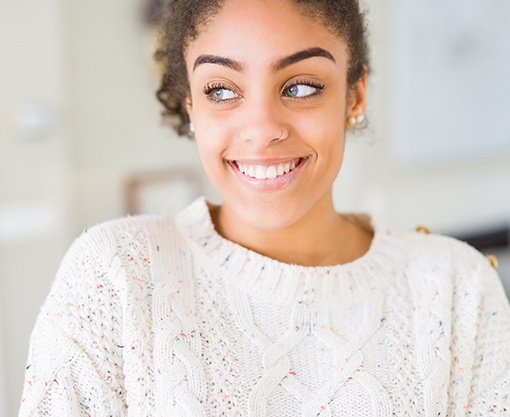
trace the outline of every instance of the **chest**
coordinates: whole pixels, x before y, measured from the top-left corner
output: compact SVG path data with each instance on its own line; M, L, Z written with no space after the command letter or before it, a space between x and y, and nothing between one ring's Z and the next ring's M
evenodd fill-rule
M171 301L172 307L154 332L153 356L155 407L171 407L175 415L232 416L314 416L399 415L421 416L444 411L450 368L449 352L451 319L448 296L426 287L413 288L402 278L381 292L371 294L341 305L270 302L231 284L205 280L196 283L189 299L183 299L183 293L163 296L162 303Z

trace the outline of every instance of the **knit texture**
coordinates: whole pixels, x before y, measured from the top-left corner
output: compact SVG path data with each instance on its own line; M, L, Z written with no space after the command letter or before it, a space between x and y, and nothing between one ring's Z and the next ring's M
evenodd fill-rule
M244 416L248 417L427 416L510 416L510 308L497 274L484 257L468 245L445 237L395 230L373 221L374 238L368 253L351 263L328 267L306 267L281 263L253 252L222 238L214 229L205 199L199 199L175 218L166 215L131 217L102 224L85 232L69 249L39 316L32 335L20 416L160 416L191 417Z

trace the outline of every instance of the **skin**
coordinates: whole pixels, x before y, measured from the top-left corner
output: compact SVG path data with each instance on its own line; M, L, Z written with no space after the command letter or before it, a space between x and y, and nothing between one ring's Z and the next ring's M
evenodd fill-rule
M218 15L204 27L188 47L185 55L190 87L188 111L194 124L197 147L204 170L224 200L222 206L210 206L211 215L217 231L226 238L279 261L309 266L333 265L350 262L363 255L369 248L373 236L370 230L335 212L332 197L332 185L341 167L344 151L346 129L353 127L348 124L348 117L365 113L366 75L351 89L347 85L348 52L344 40L329 31L322 23L303 14L297 7L286 0L262 0L256 1L228 0ZM267 165L290 160L299 160L300 164L288 181L277 182L275 187L266 187L270 182L245 181L246 177L236 169L237 163Z

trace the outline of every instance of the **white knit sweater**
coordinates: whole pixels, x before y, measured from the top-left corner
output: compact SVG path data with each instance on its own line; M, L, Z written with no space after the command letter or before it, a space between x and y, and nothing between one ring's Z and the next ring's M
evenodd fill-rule
M72 246L64 260L32 335L20 416L249 416L253 417L340 416L510 416L510 308L497 274L483 256L467 245L446 237L399 231L375 223L375 237L367 254L350 264L328 267L306 267L279 263L223 239L214 230L205 200L200 199L173 220L170 216L140 216L105 223L85 232Z

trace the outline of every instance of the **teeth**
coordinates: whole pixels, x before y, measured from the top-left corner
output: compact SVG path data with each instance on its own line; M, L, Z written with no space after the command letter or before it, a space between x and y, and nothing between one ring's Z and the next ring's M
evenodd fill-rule
M277 168L277 176L280 176L284 174L285 173L284 169L283 164L279 164Z
M293 170L296 166L296 161L291 162L287 162L274 165L267 166L261 165L253 165L243 164L238 162L237 165L239 169L244 175L261 180L268 179L274 179L278 177L288 173Z
M263 166L257 165L259 166L256 166L255 174L255 178L260 179L265 179L266 177L266 170Z
M277 168L274 166L269 166L266 171L266 174L267 178L272 179L276 178L277 176Z

